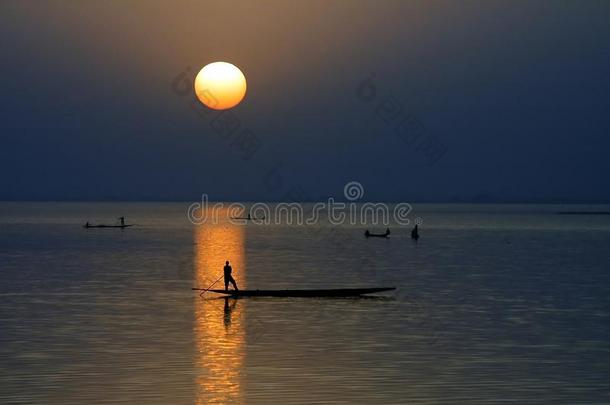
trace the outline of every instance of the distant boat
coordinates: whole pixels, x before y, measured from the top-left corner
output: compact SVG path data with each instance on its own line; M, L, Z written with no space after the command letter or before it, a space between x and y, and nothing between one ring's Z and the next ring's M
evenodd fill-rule
M397 289L394 287L384 287L380 288L355 288L333 289L321 289L299 290L229 290L219 289L207 290L200 288L193 288L193 290L208 291L216 293L228 295L232 297L344 297L357 296L394 290Z
M390 232L389 227L384 234L378 234L372 233L367 229L364 234L364 235L366 238L373 237L384 238L388 238L390 234Z
M100 224L94 225L87 222L82 226L87 229L90 228L118 228L122 229L134 226L136 224L125 224L125 218L124 216L117 218L120 222L120 224L112 225Z
M260 218L252 217L251 216L249 213L247 217L231 217L231 219L238 220L250 220L248 221L257 220L263 220L266 218L264 217Z
M135 226L135 224L115 225L110 225L102 224L94 225L87 223L86 224L82 226L85 228L121 228L121 229L130 227Z

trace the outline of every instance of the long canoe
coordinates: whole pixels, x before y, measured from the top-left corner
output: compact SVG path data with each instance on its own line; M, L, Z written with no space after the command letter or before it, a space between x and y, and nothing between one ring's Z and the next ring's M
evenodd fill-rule
M383 238L389 238L389 234L378 234L368 233L370 234L365 234L365 237L368 238L372 237Z
M209 291L221 294L225 294L234 297L340 297L357 296L387 291L395 290L395 287L384 287L382 288L354 288L332 289L293 290L230 290L226 291L222 289L214 289ZM205 291L205 289L197 288L192 288L195 290Z

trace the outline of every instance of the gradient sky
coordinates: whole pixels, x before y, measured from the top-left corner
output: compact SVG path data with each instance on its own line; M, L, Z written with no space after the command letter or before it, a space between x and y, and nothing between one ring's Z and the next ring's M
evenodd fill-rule
M343 185L351 180L363 183L366 200L407 201L610 202L606 177L610 171L610 1L283 1L12 1L0 2L0 29L2 88L0 115L0 200L198 200L203 192L215 200L313 200L343 195ZM246 99L228 115L262 145L248 160L235 137L223 138L213 123L215 116L192 106L193 93L181 93L181 79L190 83L199 69L207 63L221 60L236 64L249 80ZM403 118L416 123L417 142L406 141L396 124ZM389 100L403 111L395 117L377 110ZM438 161L422 144L445 151ZM360 86L369 77L374 90Z

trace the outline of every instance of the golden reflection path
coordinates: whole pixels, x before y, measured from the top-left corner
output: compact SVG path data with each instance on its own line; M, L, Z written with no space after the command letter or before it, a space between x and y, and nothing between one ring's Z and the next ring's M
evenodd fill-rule
M242 303L234 299L222 298L217 294L206 293L203 300L195 293L194 310L194 331L196 355L196 404L236 404L243 403L243 396L241 378L241 371L244 362L245 328L245 315ZM221 222L217 224L204 224L195 226L194 232L195 252L194 258L195 276L194 284L201 288L207 288L222 275L225 261L229 260L233 268L233 275L240 289L246 288L245 279L246 264L245 259L245 228L225 221L226 213L220 212ZM222 278L213 288L224 288L224 282Z

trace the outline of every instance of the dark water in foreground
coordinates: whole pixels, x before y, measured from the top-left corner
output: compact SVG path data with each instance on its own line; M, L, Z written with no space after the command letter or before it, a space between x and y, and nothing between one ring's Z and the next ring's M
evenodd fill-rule
M553 212L584 207L568 206L414 205L416 215L424 219L419 244L412 243L407 228L392 227L392 239L364 239L362 227L321 224L316 226L190 225L185 216L186 204L112 204L0 203L0 403L89 403L370 403L610 403L610 216L560 216ZM319 288L371 286L397 286L397 291L379 299L201 299L189 288L208 285L221 275L224 259L231 259L241 288ZM122 215L142 226L125 230L80 228L84 221L101 222Z

